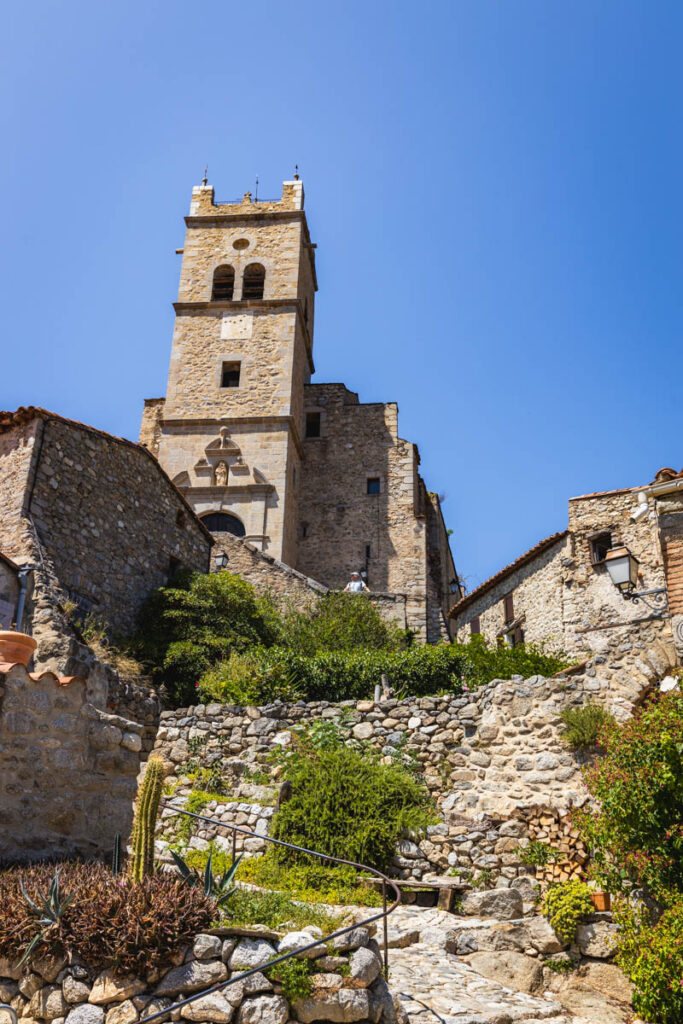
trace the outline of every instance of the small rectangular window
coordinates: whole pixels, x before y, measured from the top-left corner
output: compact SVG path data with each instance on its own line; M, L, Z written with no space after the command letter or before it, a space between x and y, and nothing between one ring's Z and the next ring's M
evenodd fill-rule
M480 616L476 616L469 622L470 630L471 635L481 634L480 621Z
M612 547L612 536L610 531L604 531L589 538L591 561L594 565L603 563L606 557L607 553Z
M305 438L319 438L321 434L321 412L306 412Z
M380 495L380 477L367 477L366 492L369 495Z
M515 617L514 613L513 594L511 593L504 597L503 601L504 603L504 620L505 624L511 623Z
M239 387L240 379L240 372L241 366L240 362L224 362L222 367L221 388L235 388Z
M366 543L365 548L365 559L366 563L370 560L371 556L371 545Z

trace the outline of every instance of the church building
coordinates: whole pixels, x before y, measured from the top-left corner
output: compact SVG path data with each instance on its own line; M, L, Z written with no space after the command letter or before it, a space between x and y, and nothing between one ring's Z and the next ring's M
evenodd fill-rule
M254 201L248 192L239 203L215 203L213 187L205 183L193 189L184 245L166 396L145 401L140 437L220 544L229 534L235 537L330 589L344 588L352 571L364 573L370 592L399 595L404 603L406 624L424 641L449 636L447 612L461 592L437 495L427 490L420 475L418 446L399 437L396 403L364 403L342 384L312 384L317 248L311 240L306 218L302 180L286 181L279 201Z

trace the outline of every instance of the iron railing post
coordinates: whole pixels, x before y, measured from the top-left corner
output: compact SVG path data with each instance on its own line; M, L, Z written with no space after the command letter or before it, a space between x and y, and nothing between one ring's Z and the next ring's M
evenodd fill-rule
M387 903L387 898L386 879L382 878L382 885L383 911L383 926L384 948L384 975L386 980L388 981L389 974L388 951L388 926Z

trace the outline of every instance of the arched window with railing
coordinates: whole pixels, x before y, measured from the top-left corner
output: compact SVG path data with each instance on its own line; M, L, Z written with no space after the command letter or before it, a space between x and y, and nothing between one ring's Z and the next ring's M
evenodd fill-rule
M257 263L246 265L243 276L242 300L255 300L262 299L264 294L265 274L265 267Z
M235 272L233 267L229 265L220 265L214 272L213 279L211 301L232 301L234 292Z
M212 512L201 516L202 523L213 533L229 533L237 537L244 537L246 533L244 525L238 517L229 513L221 512Z

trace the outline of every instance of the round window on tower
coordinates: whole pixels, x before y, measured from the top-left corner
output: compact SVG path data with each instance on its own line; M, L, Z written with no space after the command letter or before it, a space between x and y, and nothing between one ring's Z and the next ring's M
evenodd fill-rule
M245 250L249 247L250 243L247 238L239 238L232 242L234 250Z

